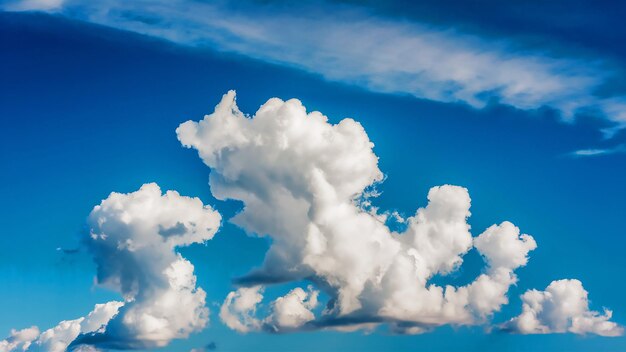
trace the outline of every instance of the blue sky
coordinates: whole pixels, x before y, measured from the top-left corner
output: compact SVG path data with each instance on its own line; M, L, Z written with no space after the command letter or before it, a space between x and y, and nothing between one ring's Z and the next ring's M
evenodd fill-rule
M497 327L522 312L520 295L530 289L544 290L554 279L579 279L589 293L591 311L613 310L613 322L625 324L624 281L626 166L623 99L626 50L620 41L626 31L619 23L626 9L612 2L601 6L590 2L519 3L506 6L485 0L471 7L463 2L414 3L306 3L295 8L283 2L230 4L174 3L145 2L131 6L112 1L99 5L70 1L47 8L40 2L24 2L36 11L19 11L15 2L6 2L0 16L0 113L3 132L1 157L2 231L0 238L0 333L36 325L43 331L63 321L85 316L98 303L122 299L119 293L95 284L96 263L81 239L90 231L86 216L111 192L130 193L149 181L201 200L222 214L224 221L212 240L177 250L194 266L198 286L206 291L211 323L186 338L173 339L162 351L185 351L215 343L217 350L468 350L472 351L581 350L625 350L626 338L569 333L525 334L502 332ZM271 97L299 99L309 111L321 111L333 124L349 116L363 125L379 159L378 167L386 176L373 203L383 211L397 211L406 218L425 205L430 187L447 184L466 187L472 199L470 223L473 237L506 219L534 237L538 247L529 254L528 264L515 271L519 281L505 293L509 300L484 323L465 326L445 324L421 335L394 334L382 325L373 332L303 331L275 334L261 331L242 334L228 328L217 314L228 293L237 289L232 280L261 267L272 240L251 235L227 220L241 211L241 201L217 200L207 184L210 170L194 151L182 147L175 131L182 122L202 120L231 88L237 91L239 109L251 115ZM486 268L475 248L470 250L459 270L446 277L433 277L433 282L467 285ZM266 287L261 313L273 299L309 282L296 280ZM381 54L365 33L402 50ZM360 29L346 28L337 18L345 14ZM411 38L434 38L422 47ZM317 40L334 34L347 41ZM438 65L418 56L431 52ZM458 65L464 69L457 75L448 74ZM347 42L362 50L343 50Z

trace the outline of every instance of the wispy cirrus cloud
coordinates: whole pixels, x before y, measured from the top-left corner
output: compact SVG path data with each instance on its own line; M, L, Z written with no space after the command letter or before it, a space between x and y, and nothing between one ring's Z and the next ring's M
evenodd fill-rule
M550 107L560 112L564 119L571 120L581 112L603 117L608 123L605 132L610 135L626 125L626 96L618 92L607 93L606 85L620 75L618 67L599 56L564 54L545 47L531 47L508 39L460 32L454 28L441 28L418 22L377 16L363 8L326 3L290 8L284 6L249 3L240 6L184 0L172 1L146 0L132 2L115 0L97 2L67 0L62 3L42 1L41 10L56 12L68 17L161 38L180 44L232 52L270 62L292 66L320 75L329 80L356 85L377 92L409 94L419 98L443 102L458 102L481 108L494 101L527 110ZM4 7L18 10L20 2L12 2ZM27 9L36 9L29 0Z
M598 148L582 149L574 151L570 155L574 157L591 157L598 156L615 154L620 153L626 153L626 144L620 144L615 146L604 148Z

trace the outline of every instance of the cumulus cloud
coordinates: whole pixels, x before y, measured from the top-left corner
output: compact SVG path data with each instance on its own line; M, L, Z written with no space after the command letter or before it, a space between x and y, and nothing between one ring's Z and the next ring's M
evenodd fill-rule
M305 324L315 319L315 315L311 310L317 307L319 291L313 289L310 285L307 292L299 287L292 290L284 296L276 299L271 306L271 314L265 319L265 323L271 330L282 331L299 328Z
M85 317L81 317L77 319L61 321L58 325L45 331L40 334L38 328L34 326L30 328L18 331L12 331L11 336L7 339L0 342L0 351L4 352L13 351L33 351L62 352L66 351L71 342L75 340L81 333L86 333L102 331L105 325L111 318L117 314L118 310L123 304L122 302L112 301L104 304L97 304L92 311ZM88 351L87 346L79 346L79 351Z
M222 307L221 318L231 328L244 332L270 327L276 331L330 327L341 328L388 323L393 330L404 333L418 333L443 324L465 325L481 323L507 302L506 292L517 280L514 270L526 264L528 252L537 247L533 239L508 222L492 226L476 238L472 237L467 219L470 215L470 196L465 188L447 185L432 188L428 195L428 204L406 220L407 229L401 233L392 232L384 223L375 208L364 208L362 199L383 176L371 143L361 124L346 118L334 126L319 112L308 113L298 100L269 99L251 119L242 114L235 104L235 92L225 95L212 114L197 122L189 121L178 126L177 135L183 145L197 149L201 158L212 170L209 181L213 195L219 199L236 199L243 202L245 208L231 220L250 233L271 237L273 241L262 266L238 281L250 285L308 280L320 287L331 297L321 315L316 317L313 309L317 304L317 293L296 289L272 303L269 315L264 318L256 317L256 306L262 301L261 286L242 288L229 294ZM473 247L484 256L488 265L484 272L468 285L457 287L435 285L429 281L435 275L445 275L457 269L462 263L464 255Z
M39 329L35 326L34 326L20 330L11 330L10 336L4 340L0 341L0 352L5 352L21 350L22 351L26 351L34 340L39 336Z
M521 296L523 302L522 313L503 325L503 328L509 330L523 334L569 333L582 334L595 334L603 336L621 336L624 332L624 328L611 321L612 311L605 308L603 314L589 309L588 293L579 280L571 280L565 279L551 282L544 291L530 290Z
M73 18L162 38L184 45L209 46L221 51L233 52L270 62L284 64L321 75L330 80L355 84L376 92L409 94L419 98L445 102L463 102L479 109L494 100L521 109L536 109L547 105L561 112L564 117L570 118L580 111L603 116L615 126L606 130L612 132L626 124L626 99L622 93L607 96L605 87L611 80L619 79L620 70L601 58L582 54L570 56L554 51L557 46L533 48L502 38L464 33L455 28L437 28L429 24L376 16L359 7L324 3L317 9L288 9L278 6L253 4L235 9L216 2L143 0L139 2L112 0L97 2L67 0L58 12Z
M220 315L221 320L230 328L241 333L246 333L252 331L259 331L280 332L297 330L316 318L312 310L318 306L318 299L319 291L309 285L306 291L298 286L285 295L276 299L270 304L269 313L263 320L256 317L256 312L263 299L264 286L258 285L251 287L241 287L235 291L229 293L221 306Z
M181 196L176 191L168 191L163 195L157 184L146 184L138 191L129 194L113 193L92 211L88 219L91 230L84 243L91 253L97 266L97 283L121 293L126 302L117 316L108 323L104 331L81 335L73 344L90 344L111 348L148 348L166 346L172 339L183 338L205 327L208 320L208 310L205 306L205 293L201 288L197 288L193 265L174 250L178 247L211 240L218 228L221 220L220 215L209 206L204 206L199 199Z
M221 307L219 316L222 322L232 329L239 332L244 333L254 330L260 329L262 323L255 316L257 305L262 301L263 297L262 293L263 287L259 285L252 287L242 287L235 291L229 293Z
M61 322L55 327L43 332L28 346L28 342L21 343L29 350L62 351L66 349L88 351L98 348L140 349L166 346L172 339L187 338L190 333L201 330L208 322L208 310L205 306L206 293L197 286L193 265L176 252L176 248L210 240L219 228L221 216L210 207L203 205L199 199L182 196L172 190L163 194L157 184L144 184L138 191L126 194L112 193L91 211L88 220L90 230L83 239L83 244L91 254L97 267L97 284L119 292L125 302L112 302L96 305L95 309L85 317ZM9 346L6 350L15 350L23 339L17 337L25 335L14 332L1 346Z

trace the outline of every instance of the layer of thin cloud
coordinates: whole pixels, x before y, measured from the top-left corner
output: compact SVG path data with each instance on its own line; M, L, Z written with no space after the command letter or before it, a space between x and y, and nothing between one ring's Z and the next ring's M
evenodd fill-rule
M93 209L88 219L90 230L83 240L85 246L92 255L97 267L97 284L119 292L124 299L124 303L115 301L97 305L94 310L85 317L64 321L28 341L24 336L32 336L33 328L12 333L11 337L0 344L7 351L23 350L52 352L69 350L92 351L99 349L142 349L166 346L173 339L185 338L206 326L210 314L205 305L206 293L196 283L193 265L176 252L176 248L206 241L212 239L220 225L221 217L214 209L201 203L200 199L182 196L172 190L163 194L157 184L144 184L138 191L126 194L113 193Z
M552 281L545 291L530 290L522 295L523 306L521 314L503 325L504 329L510 330L523 334L572 333L579 334L595 334L603 336L621 336L624 332L624 328L611 321L612 311L605 308L603 314L589 309L588 293L579 280L564 280Z
M603 96L599 93L611 79L615 79L618 71L598 57L569 57L540 48L534 51L517 43L502 39L466 34L447 28L435 28L426 24L374 16L361 8L324 3L321 9L290 10L277 6L248 5L235 10L222 4L194 1L161 1L157 0L129 1L111 0L95 2L67 0L62 7L49 9L73 18L162 38L178 43L237 53L266 61L294 66L321 75L330 80L354 84L376 92L399 93L442 102L462 102L480 109L493 100L522 109L536 109L547 105L559 111L567 119L582 111L606 117L615 127L605 130L610 134L626 124L626 99L623 95Z
M584 149L578 150L572 153L571 152L571 156L578 157L591 157L621 153L626 153L626 144L620 144L615 146L607 148L600 148Z
M362 200L370 188L383 178L373 146L361 125L352 119L345 119L333 126L320 112L308 113L298 100L284 101L274 98L261 106L253 118L246 117L235 105L235 92L231 91L223 97L213 113L199 122L188 121L179 126L177 133L182 144L197 149L201 158L212 170L209 181L213 195L219 199L236 199L243 202L245 208L231 220L250 233L271 237L273 241L262 266L238 281L250 285L260 285L231 292L222 306L221 319L230 327L241 332L263 330L283 331L296 329L339 328L385 322L395 331L402 333L419 333L444 324L467 325L483 323L507 301L506 292L517 280L514 270L526 264L528 253L537 247L535 241L508 221L493 226L477 237L472 237L467 219L470 215L470 196L465 188L447 185L432 188L428 195L429 204L407 220L407 229L401 233L392 232L382 221L375 208L364 209ZM262 284L309 280L325 290L331 298L320 316L316 317L313 309L317 304L317 293L296 289L271 304L270 314L264 318L255 317L256 307L262 300ZM446 275L462 265L464 255L473 247L486 258L487 268L473 282L461 287L435 285L429 281L435 275ZM291 317L285 307L291 307Z

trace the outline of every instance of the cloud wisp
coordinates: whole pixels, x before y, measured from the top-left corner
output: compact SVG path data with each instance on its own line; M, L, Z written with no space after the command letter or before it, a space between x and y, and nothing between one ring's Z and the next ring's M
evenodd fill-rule
M622 153L626 153L626 144L620 144L615 146L606 148L601 148L583 149L572 152L569 156L576 157L591 157L616 154Z
M235 92L225 95L212 114L198 122L188 121L178 126L177 135L184 146L196 149L204 163L211 168L209 182L213 195L219 199L235 199L243 202L243 210L231 220L249 233L272 238L272 244L261 267L237 281L244 286L230 293L221 308L220 317L226 325L240 332L263 330L277 332L317 329L370 329L385 322L393 332L413 334L425 332L442 325L474 325L484 323L508 301L507 294L509 287L517 282L516 269L527 264L529 252L536 248L535 240L508 221L492 226L473 238L467 220L470 215L470 198L466 188L448 185L433 187L428 194L428 204L406 220L407 228L401 232L393 232L386 224L386 215L369 205L368 195L383 176L371 143L363 127L353 119L345 119L333 126L320 112L308 113L299 100L270 99L250 118L239 111L235 101ZM483 273L465 286L437 285L431 282L434 275L444 276L454 271L462 264L464 255L473 248L483 256L486 265ZM271 303L266 317L258 317L257 308L263 300L263 289L266 284L308 281L330 296L322 312L316 312L319 292L311 287L306 291L298 287Z
M83 239L84 245L92 255L97 267L97 284L120 293L124 302L114 301L97 305L94 310L85 317L61 322L55 327L38 334L36 327L12 333L10 338L0 342L0 352L18 350L59 352L67 350L91 350L95 348L136 349L152 348L165 346L173 339L185 338L206 326L210 314L205 305L206 293L196 283L193 265L176 252L176 248L210 240L219 228L221 216L210 207L203 205L199 199L181 196L173 190L162 194L158 184L144 184L138 191L126 194L113 193L92 211L88 219L90 231Z
M229 6L221 2L213 3L183 0L173 1L145 0L132 2L115 0L92 2L76 0L53 1L10 2L4 7L9 10L36 9L39 2L41 10L59 13L72 18L161 38L180 44L236 53L265 61L292 66L320 75L329 80L352 84L377 92L408 94L420 98L443 102L461 102L480 109L493 101L530 111L546 106L558 110L567 121L580 113L590 113L604 118L608 123L605 132L609 135L626 126L626 96L620 92L606 94L608 82L620 77L619 68L600 57L583 54L573 56L555 52L555 48L533 48L508 39L459 32L453 28L437 28L427 24L377 16L360 7L323 3L318 6L290 9L276 5L249 4L237 7Z

